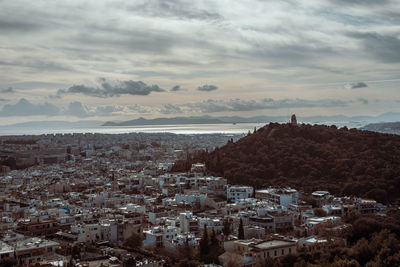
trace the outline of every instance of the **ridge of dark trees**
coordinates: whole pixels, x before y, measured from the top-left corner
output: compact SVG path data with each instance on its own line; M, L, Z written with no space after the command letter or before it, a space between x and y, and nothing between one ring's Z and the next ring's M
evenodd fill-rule
M316 190L327 190L334 194L371 198L383 203L388 203L400 197L400 136L396 135L351 129L344 127L339 129L335 126L313 125L298 125L271 123L235 142L230 140L226 145L211 152L201 151L188 155L186 159L176 161L171 171L188 171L192 163L201 162L205 163L209 174L226 177L229 183L236 184L252 185L258 188L270 186L290 186L309 192Z

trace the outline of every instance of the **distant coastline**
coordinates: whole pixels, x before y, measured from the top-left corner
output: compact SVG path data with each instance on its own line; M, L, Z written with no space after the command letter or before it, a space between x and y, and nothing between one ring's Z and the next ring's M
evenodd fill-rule
M114 134L136 132L144 132L157 133L168 132L180 134L209 133L246 133L254 130L254 127L260 127L271 122L285 123L289 121L290 116L258 116L252 117L224 116L219 117L203 116L185 117L161 118L149 119L141 118L125 121L116 121L84 120L72 122L66 121L35 121L11 124L0 126L0 135L56 134L57 133L65 134L72 133L97 133ZM371 126L370 125L377 122L386 122L395 121L400 117L400 113L387 113L377 116L358 116L350 117L342 115L328 116L318 116L304 117L298 116L299 123L327 125L335 125L339 127L357 128L367 130L382 132L385 125L379 124Z

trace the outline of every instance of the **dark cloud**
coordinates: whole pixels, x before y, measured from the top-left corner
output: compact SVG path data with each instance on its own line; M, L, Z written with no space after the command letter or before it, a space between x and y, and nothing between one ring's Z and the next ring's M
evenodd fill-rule
M161 88L157 85L148 85L141 81L131 81L133 80L125 81L120 81L112 84L105 79L100 79L100 85L96 87L91 87L83 85L75 85L66 89L59 89L56 96L60 97L67 94L81 94L89 96L105 98L110 97L118 97L122 95L148 95L152 92L164 92L165 90Z
M197 89L197 90L202 91L213 91L218 89L218 87L214 85L202 85L204 86L199 86Z
M359 101L363 104L365 105L369 103L369 101L367 99L363 98L359 98Z
M170 17L174 18L188 20L186 19L201 20L208 20L206 21L215 20L221 20L222 16L215 12L210 11L210 8L199 9L187 4L188 3L183 1L177 0L161 1L155 0L148 0L150 1L145 1L146 3L138 5L130 6L129 10L136 13L145 14L156 17Z
M6 88L8 89L4 89L0 90L0 93L15 93L15 90L11 87Z
M35 23L22 20L16 20L15 18L11 19L7 19L4 17L0 19L0 30L3 32L9 32L7 33L14 32L27 32L41 28L39 27L41 26Z
M380 61L386 63L400 63L400 39L395 36L387 35L383 35L376 33L350 33L349 36L356 38L362 41L364 49L367 54L371 55Z
M335 4L338 4L339 6L348 5L382 5L386 4L390 2L389 0L378 0L380 1L374 0L331 0L329 1Z
M180 91L181 89L180 85L175 85L172 89L171 87L171 91Z
M352 83L345 85L346 88L355 89L368 87L368 85L366 83L362 82L358 82L356 83Z
M367 87L369 86L365 83L363 82L357 82L359 83L354 83L350 84L351 88L352 89L354 89Z
M53 116L60 115L60 109L56 106L50 103L46 102L42 104L33 104L24 98L22 98L15 104L8 104L4 105L0 112L0 116L4 117L19 116Z

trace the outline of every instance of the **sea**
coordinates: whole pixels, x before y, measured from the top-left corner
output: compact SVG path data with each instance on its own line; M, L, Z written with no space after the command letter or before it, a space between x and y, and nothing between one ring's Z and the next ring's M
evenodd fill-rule
M48 127L20 127L6 126L0 127L0 136L23 135L61 134L84 133L115 134L138 133L163 133L186 134L245 134L249 132L253 132L254 128L258 129L266 125L268 123L225 123L223 124L190 124L168 125L119 126L106 126L84 127L73 127L69 128L61 127L52 128ZM361 126L359 124L339 123L335 123L339 127L346 126L349 128L357 128ZM333 123L317 123L320 124L332 125Z
M143 133L164 133L187 134L239 134L248 133L248 131L254 131L254 128L258 129L266 125L263 123L245 123L231 124L225 123L227 124L202 124L168 125L156 125L134 126L100 126L87 128L87 127L57 128L21 127L0 127L0 136L21 135L31 135L54 134L90 133L109 134Z

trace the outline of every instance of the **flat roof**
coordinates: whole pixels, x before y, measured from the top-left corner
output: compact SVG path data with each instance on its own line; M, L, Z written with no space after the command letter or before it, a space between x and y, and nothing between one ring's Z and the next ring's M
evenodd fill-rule
M276 248L291 246L295 245L296 242L294 241L276 240L269 240L271 241L266 241L253 246L251 247L253 247L260 250L266 250Z

